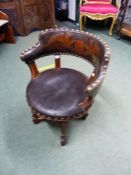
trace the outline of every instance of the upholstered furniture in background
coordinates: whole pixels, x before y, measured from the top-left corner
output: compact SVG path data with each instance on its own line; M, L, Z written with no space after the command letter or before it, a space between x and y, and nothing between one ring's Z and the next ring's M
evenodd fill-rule
M109 32L109 35L112 35L112 31L115 23L118 11L118 0L116 0L116 6L115 6L111 4L111 0L80 0L80 30L82 30L83 22L83 17L85 22L86 21L86 17L87 17L93 20L102 20L112 18L112 21Z
M68 122L75 119L85 119L89 109L93 103L95 95L97 94L100 87L102 83L106 73L109 61L110 51L107 45L99 38L91 34L83 32L73 30L59 29L49 29L51 30L41 31L38 42L32 47L23 52L20 57L29 67L31 72L32 78L28 85L27 90L27 100L30 107L32 111L33 119L33 123L38 123L45 120L59 123L61 128L61 145L66 145L65 127ZM60 62L60 54L74 55L83 59L89 63L94 67L92 74L88 76L74 69L62 68ZM47 55L55 55L55 69L51 69L43 72L39 72L34 60Z
M38 30L42 30L48 28L54 28L55 26L55 19L54 4L54 0L13 0L1 0L0 3L0 10L4 12L9 16L11 25L12 25L15 30L16 33L20 35L24 36L28 34L33 30L40 29Z
M119 14L117 19L117 23L116 27L118 38L123 35L125 35L129 37L131 37L131 0L122 0L121 2Z
M0 11L0 42L3 41L11 43L15 43L15 39L13 30L9 23L9 19L7 15L4 13Z

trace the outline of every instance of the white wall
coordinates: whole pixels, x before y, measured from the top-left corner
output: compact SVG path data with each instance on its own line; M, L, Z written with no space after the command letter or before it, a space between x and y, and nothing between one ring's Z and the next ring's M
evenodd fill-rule
M75 21L76 19L76 0L68 0L69 5L68 3L69 11L68 18Z

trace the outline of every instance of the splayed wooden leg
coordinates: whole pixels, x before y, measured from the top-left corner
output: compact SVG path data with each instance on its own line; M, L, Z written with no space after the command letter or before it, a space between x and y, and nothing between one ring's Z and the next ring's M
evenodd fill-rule
M84 120L88 117L88 113L85 114L79 119Z
M66 128L66 122L60 122L61 131L61 135L60 140L61 138L61 144L63 147L66 143L66 130L65 132Z
M35 114L33 114L32 119L34 124L36 124L41 123L39 122L46 120L42 117L39 117Z

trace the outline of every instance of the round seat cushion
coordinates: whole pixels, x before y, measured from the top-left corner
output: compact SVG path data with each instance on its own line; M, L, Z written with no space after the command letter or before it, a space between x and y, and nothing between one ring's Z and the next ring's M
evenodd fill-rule
M88 94L84 91L87 85L87 80L88 80L87 76L80 72L72 69L65 68L61 68L59 69L51 69L43 72L38 76L35 78L31 80L27 88L27 100L30 106L34 109L43 114L51 116L55 116L59 117L63 116L71 116L79 113L83 111L82 110L79 105L79 103L83 101L87 96L88 98Z

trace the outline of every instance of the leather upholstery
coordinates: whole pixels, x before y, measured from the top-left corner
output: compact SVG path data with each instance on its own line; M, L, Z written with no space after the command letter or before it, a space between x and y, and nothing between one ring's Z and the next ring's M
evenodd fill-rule
M100 67L100 64L103 58L104 52L103 44L95 37L91 35L91 36L86 33L81 33L73 31L61 30L59 32L54 30L48 30L50 31L45 32L47 31L41 32L41 33L39 37L39 42L33 47L21 55L21 59L27 63L37 59L42 56L46 55L50 55L60 53L65 53L72 54L85 59L87 60L97 68L98 67Z
M35 78L31 80L27 88L27 99L30 106L35 109L41 113L51 116L59 116L57 117L64 116L71 116L79 113L83 111L79 105L84 99L88 97L88 94L84 91L86 87L88 78L87 77L87 76L75 70L66 68L62 68L58 69L53 69L45 71Z

